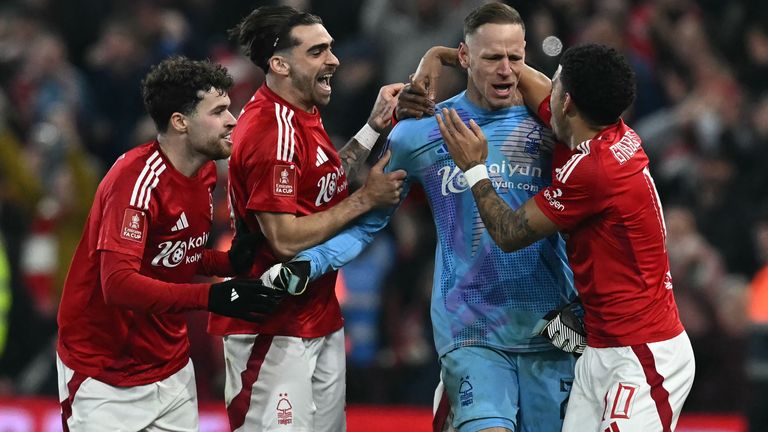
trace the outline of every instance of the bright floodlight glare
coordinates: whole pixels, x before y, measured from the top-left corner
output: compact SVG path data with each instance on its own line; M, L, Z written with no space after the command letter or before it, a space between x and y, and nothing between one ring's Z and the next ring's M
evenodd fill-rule
M542 43L542 49L545 54L552 57L559 55L562 51L563 45L561 41L558 37L552 35L545 38Z

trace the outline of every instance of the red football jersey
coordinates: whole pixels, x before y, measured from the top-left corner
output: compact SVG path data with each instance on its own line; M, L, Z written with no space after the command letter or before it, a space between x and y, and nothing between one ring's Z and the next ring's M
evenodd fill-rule
M254 212L288 213L303 216L326 210L343 200L348 194L348 183L337 152L324 129L317 108L311 114L293 106L263 85L245 107L232 134L233 149L229 164L229 194L234 216L243 222L251 232L261 232ZM312 338L325 336L341 328L343 324L339 304L335 294L336 272L330 272L310 284L305 294L298 296L287 296L274 314L264 325L212 314L209 323L209 331L214 334L266 334ZM249 275L258 277L271 266L279 262L265 238Z
M216 182L216 168L213 162L206 163L195 176L187 177L176 170L161 151L157 142L153 141L130 150L118 159L100 183L80 242L73 258L65 284L58 314L59 336L57 351L63 362L71 369L112 385L121 386L143 385L164 379L184 367L189 360L189 346L186 323L182 310L205 307L207 302L207 287L202 284L176 285L158 284L157 288L180 291L173 294L178 301L174 306L158 306L156 299L143 296L132 303L147 306L131 308L108 305L105 301L106 290L102 284L102 254L116 252L133 261L141 260L139 273L156 280L171 283L191 282L196 274L206 274L201 269L206 259L205 246L212 224L212 205L211 194ZM131 297L132 291L112 296ZM188 292L180 288L191 287Z
M670 339L683 331L673 293L666 244L666 233L660 200L648 169L648 159L642 148L640 137L621 120L615 125L607 128L590 140L580 144L574 153L554 174L552 184L533 197L538 206L549 219L556 223L566 235L568 258L574 274L574 281L586 311L585 321L589 346L598 347L626 346Z

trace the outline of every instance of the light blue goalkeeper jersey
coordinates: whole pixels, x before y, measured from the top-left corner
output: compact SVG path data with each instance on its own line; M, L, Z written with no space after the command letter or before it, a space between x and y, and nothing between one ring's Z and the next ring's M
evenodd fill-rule
M546 312L559 307L575 297L572 274L568 266L563 240L558 233L515 252L505 253L494 242L485 228L462 173L452 160L445 147L435 117L401 121L391 132L387 143L393 154L387 170L407 170L406 193L411 182L420 182L427 194L436 226L438 243L436 253L431 308L434 337L438 353L442 355L458 347L476 345L520 352L550 350L553 346L541 336L530 336L534 325ZM455 108L463 120L475 119L488 139L489 149L487 165L492 183L502 198L515 209L550 183L552 150L554 145L552 134L523 105L490 112L473 105L462 93L436 106L438 110L444 107ZM353 225L326 242L299 254L299 259L310 259L313 277L342 266L359 254L375 233L386 225L390 212L378 211L363 216Z

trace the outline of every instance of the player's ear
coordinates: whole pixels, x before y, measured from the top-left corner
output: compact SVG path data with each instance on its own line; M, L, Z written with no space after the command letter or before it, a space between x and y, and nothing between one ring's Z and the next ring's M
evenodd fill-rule
M188 121L187 117L183 114L179 112L174 112L171 116L169 123L169 128L179 133L186 133L188 129Z
M458 52L457 56L460 64L463 69L469 69L469 56L468 47L465 42L460 42L458 49Z
M280 56L272 56L269 61L270 70L279 75L286 76L290 73L290 66L284 57Z
M564 97L563 106L563 114L568 116L572 116L577 114L577 108L570 94L571 93L566 92Z

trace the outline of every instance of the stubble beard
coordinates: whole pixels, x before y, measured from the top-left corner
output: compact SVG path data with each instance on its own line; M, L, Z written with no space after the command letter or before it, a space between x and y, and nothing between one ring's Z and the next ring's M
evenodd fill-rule
M206 155L209 159L214 161L228 158L231 154L231 147L227 149L228 145L223 144L224 137L218 136L212 139L207 142L204 148L202 153Z
M295 74L291 76L291 83L306 99L311 105L310 109L316 106L326 106L330 100L330 96L323 96L316 93L315 84L316 86L316 77L305 75Z

